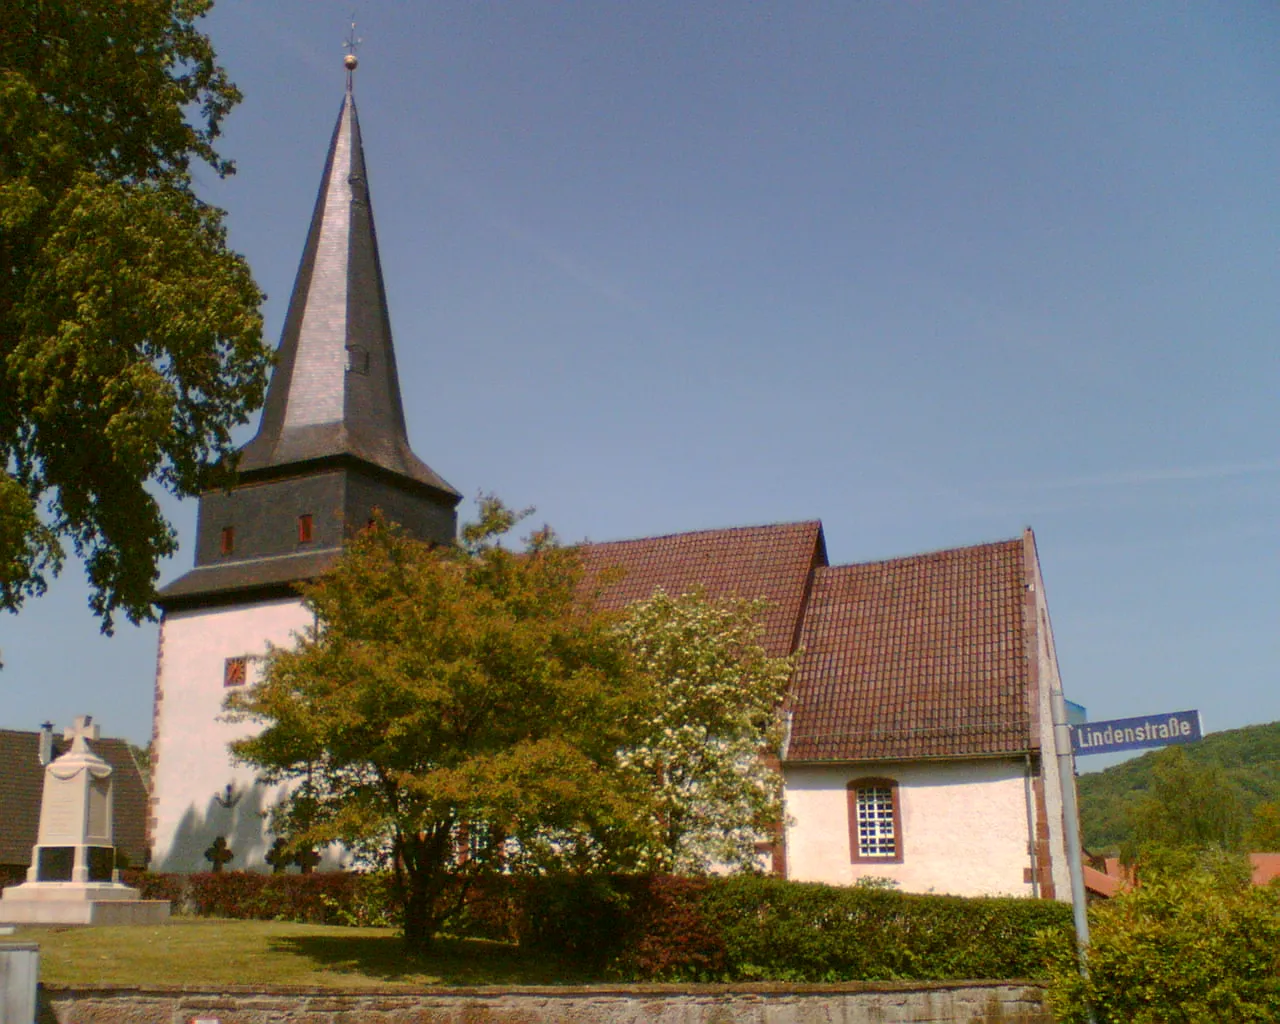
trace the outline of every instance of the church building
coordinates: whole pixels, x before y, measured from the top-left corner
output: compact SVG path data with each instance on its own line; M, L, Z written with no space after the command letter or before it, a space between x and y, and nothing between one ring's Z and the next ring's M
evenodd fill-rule
M795 879L850 885L862 878L890 879L905 891L1069 897L1062 787L1053 745L1049 694L1061 684L1033 534L995 543L858 565L830 566L820 521L704 531L583 546L588 580L604 607L620 608L661 588L677 594L699 585L710 595L769 599L763 642L772 655L799 653L780 753L787 818L766 855L776 873ZM164 588L155 688L149 834L152 870L200 872L215 859L232 869L266 870L273 841L263 817L280 795L230 759L227 744L253 727L220 719L227 692L254 682L269 645L288 645L310 620L294 586L332 567L346 538L368 523L376 508L420 539L445 544L455 541L458 492L413 453L407 437L358 120L349 80L330 146L258 433L242 451L237 484L200 497L194 568ZM342 866L332 853L322 867Z

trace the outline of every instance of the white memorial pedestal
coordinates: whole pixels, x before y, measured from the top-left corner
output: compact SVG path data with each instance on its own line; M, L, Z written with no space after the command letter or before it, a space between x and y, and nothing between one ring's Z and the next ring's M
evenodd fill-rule
M11 924L120 925L163 924L170 918L170 905L168 901L139 899L139 890L117 883L29 882L18 886L6 888L0 898L0 922Z
M139 891L121 884L114 864L112 767L89 749L86 740L97 738L98 730L85 715L65 735L73 740L71 749L46 766L38 836L26 883L6 888L0 896L0 924L158 924L169 920L169 901L141 900Z

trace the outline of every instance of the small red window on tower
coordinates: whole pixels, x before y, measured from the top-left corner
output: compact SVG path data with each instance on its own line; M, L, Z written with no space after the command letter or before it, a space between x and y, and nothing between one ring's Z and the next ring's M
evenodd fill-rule
M234 527L230 526L226 526L221 529L220 544L220 554L224 556L234 553L235 539L235 534Z
M248 658L243 656L224 659L224 687L243 686L247 681Z
M310 543L313 539L313 518L311 514L303 514L298 516L297 523L297 538L299 543Z

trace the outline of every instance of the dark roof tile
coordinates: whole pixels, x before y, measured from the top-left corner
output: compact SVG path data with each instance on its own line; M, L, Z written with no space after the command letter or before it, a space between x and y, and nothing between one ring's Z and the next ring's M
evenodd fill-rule
M292 593L292 584L317 578L333 566L341 556L341 549L334 548L283 556L244 560L197 567L161 588L156 602L167 610L181 607L190 602L208 603L210 598L237 599L249 600L265 591L278 590L284 593Z

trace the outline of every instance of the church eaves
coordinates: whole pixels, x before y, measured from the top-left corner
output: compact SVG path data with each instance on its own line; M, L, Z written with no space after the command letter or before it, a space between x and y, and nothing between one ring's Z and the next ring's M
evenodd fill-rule
M299 464L350 457L457 499L461 495L412 452L407 436L355 100L348 85L332 138L307 239L292 294L258 433L242 450L238 469L247 479L291 473Z

